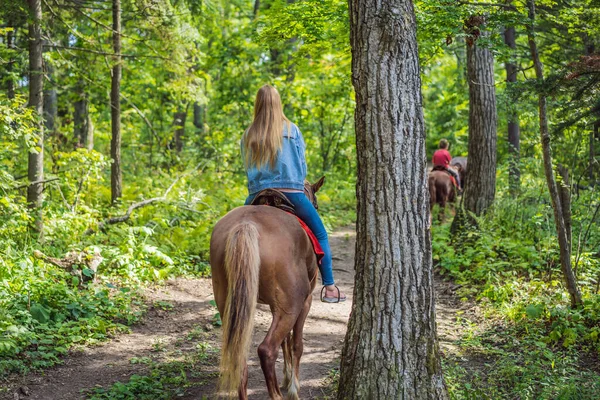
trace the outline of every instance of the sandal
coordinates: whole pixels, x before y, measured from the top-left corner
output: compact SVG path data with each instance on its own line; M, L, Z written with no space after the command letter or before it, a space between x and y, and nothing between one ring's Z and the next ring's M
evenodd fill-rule
M331 303L337 303L342 302L346 300L346 296L341 297L341 293L338 287L336 285L335 288L337 289L338 293L337 297L327 297L323 295L326 294L326 286L323 286L322 290L321 291L321 300L322 302Z

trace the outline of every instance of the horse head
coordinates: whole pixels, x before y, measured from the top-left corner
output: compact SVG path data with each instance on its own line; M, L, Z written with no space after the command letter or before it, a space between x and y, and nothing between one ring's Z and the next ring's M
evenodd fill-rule
M324 183L325 177L323 176L314 184L312 184L307 180L304 181L304 192L306 196L316 209L318 210L318 204L316 194L320 189Z

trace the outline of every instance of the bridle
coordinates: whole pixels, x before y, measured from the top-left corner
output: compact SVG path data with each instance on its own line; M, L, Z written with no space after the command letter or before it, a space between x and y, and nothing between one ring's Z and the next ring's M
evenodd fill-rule
M304 182L304 193L311 203L313 204L314 208L318 210L318 204L317 199L312 187L312 184L306 180Z

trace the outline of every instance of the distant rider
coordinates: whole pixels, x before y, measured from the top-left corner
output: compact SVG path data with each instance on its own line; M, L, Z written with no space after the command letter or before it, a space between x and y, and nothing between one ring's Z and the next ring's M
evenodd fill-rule
M460 177L458 173L454 168L450 168L449 164L452 158L448 150L449 144L448 140L442 138L439 143L439 149L434 152L432 159L432 163L435 169L442 169L446 171L452 175L455 179L459 191L461 191Z

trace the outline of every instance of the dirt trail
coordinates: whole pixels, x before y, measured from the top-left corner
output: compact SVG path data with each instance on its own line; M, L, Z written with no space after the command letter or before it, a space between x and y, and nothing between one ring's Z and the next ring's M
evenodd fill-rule
M175 351L182 353L194 350L195 342L189 340L193 337L209 343L214 350L210 365L202 366L204 380L187 389L182 399L215 398L214 391L218 366L216 354L220 340L220 330L212 328L211 322L216 310L210 303L212 299L212 288L210 279L176 279L168 282L165 286L147 293L149 300L157 306L151 308L143 324L133 327L131 335L123 335L101 346L85 348L70 355L61 366L36 374L30 374L13 382L7 394L0 394L0 399L65 400L86 398L84 390L97 386L108 387L117 381L126 382L133 374L144 374L148 368L142 363L131 363L132 359L150 358L160 362L161 355ZM316 399L324 397L330 371L337 367L344 338L352 299L355 231L351 228L336 231L329 236L334 257L334 271L337 283L348 294L348 301L340 304L327 304L319 301L319 291L315 289L313 303L305 327L304 340L305 348L301 366L301 399ZM249 364L249 397L256 400L268 398L256 350L270 325L271 317L267 307L259 305ZM458 333L453 324L456 307L451 285L441 283L435 286L438 297L437 318L442 349L450 349ZM29 396L14 395L24 386L28 388ZM281 352L278 364L278 380L282 382ZM168 304L173 306L173 310L164 310Z

